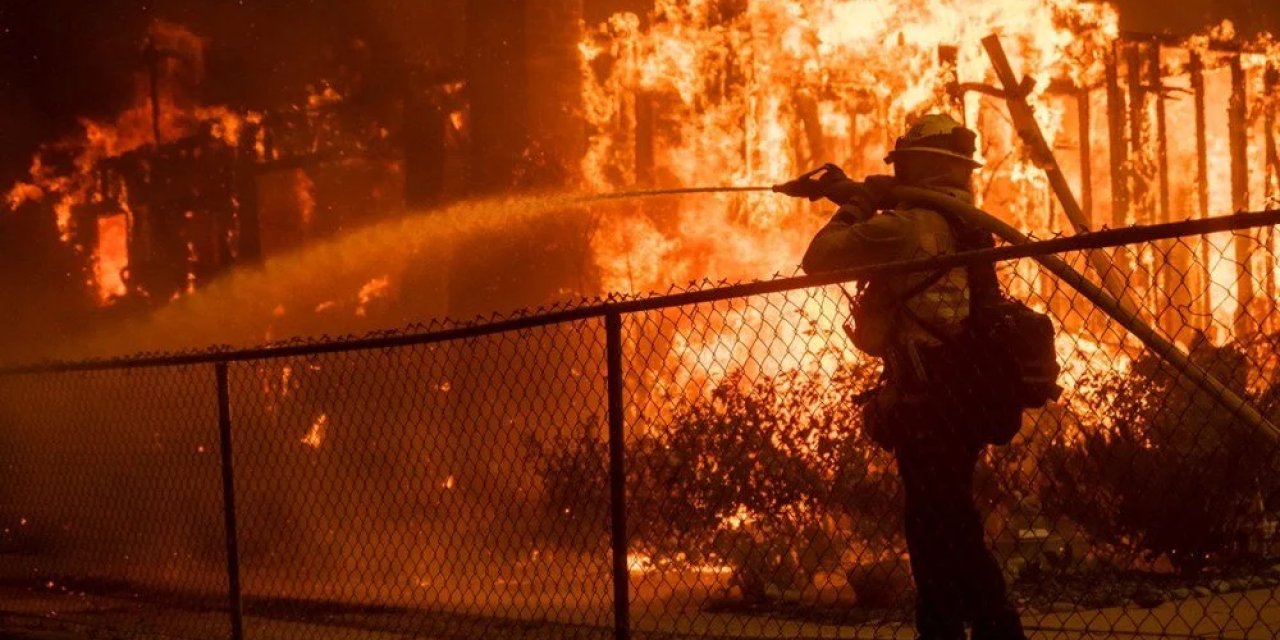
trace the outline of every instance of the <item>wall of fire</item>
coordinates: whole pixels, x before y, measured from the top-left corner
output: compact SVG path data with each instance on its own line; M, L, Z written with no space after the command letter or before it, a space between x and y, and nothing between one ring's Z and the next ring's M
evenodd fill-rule
M1126 33L1106 52L1104 77L1093 86L1079 86L1066 82L1054 82L1050 99L1060 102L1067 119L1067 132L1059 142L1058 155L1076 176L1079 196L1093 227L1157 223L1274 207L1280 194L1280 161L1276 145L1280 59L1266 47ZM1271 315L1276 293L1275 237L1271 230L1232 237L1203 238L1142 248L1145 253L1115 252L1117 264L1131 280L1150 317L1170 334L1186 339L1188 331L1224 325L1238 337L1276 329L1260 324ZM1049 228L1061 228L1055 202L1047 202Z

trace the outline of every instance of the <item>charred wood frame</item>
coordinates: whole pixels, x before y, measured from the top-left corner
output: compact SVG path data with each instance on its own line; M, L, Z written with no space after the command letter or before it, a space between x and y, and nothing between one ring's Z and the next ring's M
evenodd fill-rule
M1107 54L1101 87L1080 87L1068 81L1055 80L1049 84L1049 93L1074 101L1079 139L1079 197L1088 219L1115 227L1213 216L1210 184L1209 117L1226 121L1230 168L1229 190L1233 212L1264 205L1280 194L1280 159L1275 140L1277 102L1271 95L1280 82L1280 71L1272 66L1257 70L1245 61L1254 51L1228 43L1214 42L1204 50L1189 49L1181 39L1156 35L1125 32ZM1136 286L1145 291L1143 307L1168 334L1186 338L1185 330L1209 330L1213 325L1215 295L1235 297L1234 328L1236 337L1247 338L1275 328L1259 325L1259 304L1274 305L1277 267L1269 257L1265 265L1254 259L1261 242L1274 247L1274 232L1258 230L1236 234L1229 244L1235 273L1231 292L1213 292L1213 242L1205 235L1192 246L1166 246L1146 257L1116 251L1113 266L1128 278L1139 277ZM1195 152L1193 205L1175 206L1171 188L1170 127L1194 129ZM1096 166L1091 97L1096 90L1105 93L1109 154L1105 175L1110 184L1110 221L1100 221L1094 216L1096 179L1103 175ZM1206 86L1206 73L1228 74L1230 91L1222 114L1213 114ZM1168 112L1170 102L1188 100L1195 119L1190 124L1173 120ZM1260 171L1264 177L1265 194L1250 191ZM1174 68L1169 53L1184 51L1183 64ZM1170 78L1184 77L1188 89L1169 86ZM1264 168L1251 155L1254 149L1262 149L1265 156ZM1254 95L1255 87L1262 87L1264 95Z

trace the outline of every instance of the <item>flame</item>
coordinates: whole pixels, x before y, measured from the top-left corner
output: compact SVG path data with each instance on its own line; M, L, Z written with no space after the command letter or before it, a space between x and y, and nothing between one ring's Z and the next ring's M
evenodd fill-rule
M321 413L314 419L307 432L301 440L302 443L314 449L319 449L323 444L327 434L328 418L326 414Z
M1040 80L1030 98L1051 140L1062 128L1062 107L1044 98L1049 78L1095 81L1102 73L1097 52L1118 34L1115 11L1106 5L1086 5L1065 0L942 1L810 0L742 3L737 13L716 3L659 0L645 31L636 15L621 12L593 30L583 42L585 114L594 131L582 168L588 188L599 191L626 189L637 182L641 146L654 146L652 172L659 186L771 184L824 161L837 161L855 175L881 171L885 149L912 115L933 110L956 111L946 89L950 80L988 81L991 72L978 40L992 32L1003 33L1014 65ZM680 203L672 223L662 225L640 215L607 219L594 244L607 287L637 291L654 290L672 281L768 273L793 262L815 227L803 217L806 208L766 195ZM970 97L962 112L981 132L989 165L1017 146L1010 127L979 111L979 101ZM1013 192L1021 185L1045 186L1043 176L1026 158L1014 158L997 178ZM639 108L642 101L661 106L661 117L652 117L653 141L637 140L636 121L660 110ZM956 47L954 70L939 60L939 47ZM1031 206L1025 206L1010 217L1025 221Z
M188 97L202 80L205 40L179 24L156 20L147 29L152 68L137 75L133 103L108 122L81 118L78 133L41 148L32 161L27 179L9 188L4 200L11 210L29 203L45 204L53 214L60 239L79 252L87 252L93 263L93 287L101 304L107 304L130 291L125 281L130 212L127 191L119 184L119 201L109 203L98 171L104 160L121 157L129 152L207 131L214 139L230 146L238 144L244 125L261 123L261 113L239 113L224 106L194 104ZM99 246L84 248L73 242L77 233L74 211L81 206L110 204L127 215L123 221L115 219L115 212L99 216L98 222ZM149 80L151 70L162 79L153 97ZM188 291L194 284L194 277L188 277Z
M122 213L110 216L100 217L98 221L98 245L95 251L95 280L100 301L105 303L116 297L125 295L127 291L125 275L128 264L127 229L127 215Z
M389 277L385 275L373 278L362 286L357 295L358 299L358 304L355 311L355 315L361 317L365 316L367 312L367 307L373 300L387 296L390 284Z

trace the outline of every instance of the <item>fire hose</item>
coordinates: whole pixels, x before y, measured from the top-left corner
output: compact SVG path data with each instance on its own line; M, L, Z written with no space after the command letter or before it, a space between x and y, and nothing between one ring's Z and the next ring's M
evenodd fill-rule
M725 193L767 192L774 190L770 187L749 186L728 186L724 187L701 187L643 190L609 193L584 196L575 200L584 203L625 199L682 195L694 194Z
M1197 364L1184 352L1139 317L1138 312L1093 282L1056 255L1037 255L1031 257L1043 267L1078 292L1126 329L1184 379L1199 388L1239 418L1251 428L1272 441L1280 442L1280 429L1249 403ZM924 204L954 216L995 235L1011 245L1027 244L1033 241L1022 232L979 208L937 192L918 188L896 186L891 193L896 201ZM704 193L774 192L774 187L754 186L729 187L707 187L621 192L582 197L579 201L585 202Z

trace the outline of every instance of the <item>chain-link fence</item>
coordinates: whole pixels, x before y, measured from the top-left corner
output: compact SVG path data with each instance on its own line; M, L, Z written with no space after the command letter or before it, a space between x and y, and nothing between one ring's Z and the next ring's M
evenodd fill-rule
M972 489L1012 601L1033 638L1112 636L1270 638L1280 634L1280 476L1268 420L1280 423L1280 389L1276 377L1275 251L1270 213L1093 234L842 274L709 288L556 310L489 323L347 341L11 369L0 375L0 592L0 613L11 623L111 631L124 637L245 638L696 638L911 637L915 600L897 460L864 434L859 401L881 376L881 363L853 350L841 328L848 312L841 283L873 272L924 273L964 262L995 261L1010 293L1054 316L1064 392L1060 401L1027 413L1013 443L980 453ZM1118 298L1220 384L1216 392L1192 383L1095 303L1040 269L1035 258L1051 253L1086 271L1088 251L1104 251L1124 286Z

